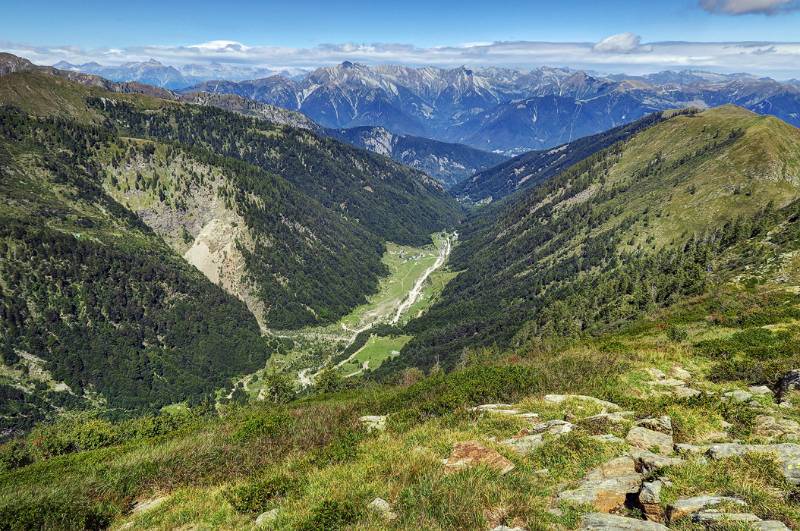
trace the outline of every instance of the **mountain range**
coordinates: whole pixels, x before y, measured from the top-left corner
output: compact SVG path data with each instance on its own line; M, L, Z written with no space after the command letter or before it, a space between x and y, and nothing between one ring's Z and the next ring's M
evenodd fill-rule
M470 529L656 530L709 529L800 529L800 173L800 129L764 111L750 87L778 87L769 104L792 104L784 85L767 80L693 72L619 80L569 72L564 94L541 94L491 105L541 111L560 143L510 158L372 125L339 128L319 123L308 114L214 90L185 92L49 67L0 53L0 529ZM562 133L578 115L569 102L603 101L619 87L659 85L687 94L688 87L729 86L761 112L729 104L704 109L705 99L679 109L659 110L578 139ZM327 88L315 98L325 116L386 90L409 104L404 112L424 126L464 111L463 124L480 116L493 91L481 81L465 100L446 87L481 75L457 69L432 93L437 70L390 68L412 88L372 81L326 108ZM366 115L347 119L399 117L388 96ZM514 71L490 70L505 87L519 82ZM421 165L454 183L449 191L429 174L409 166ZM431 119L423 122L411 112L425 100ZM640 111L634 94L617 101ZM349 86L364 68L350 63ZM320 73L316 80L332 88L338 84ZM532 132L512 120L507 131Z
M244 67L240 65L233 66L221 63L191 64L182 65L178 67L166 65L153 59L139 62L127 62L114 66L105 66L95 62L76 64L63 61L54 64L53 67L61 70L98 75L111 81L124 82L138 82L168 89L180 89L212 79L227 79L238 81L274 75L297 75L300 71L280 71L256 67Z
M337 128L379 126L393 132L464 144L484 150L518 154L525 151L548 148L634 121L652 112L689 106L710 107L732 103L763 114L771 114L795 125L800 125L800 90L796 85L743 74L717 74L697 71L665 72L643 76L604 76L566 69L544 67L527 72L497 68L470 69L465 67L448 69L430 67L418 68L390 65L368 66L345 61L337 66L320 68L296 80L275 76L248 81L209 81L188 89L234 94L302 112L324 127Z

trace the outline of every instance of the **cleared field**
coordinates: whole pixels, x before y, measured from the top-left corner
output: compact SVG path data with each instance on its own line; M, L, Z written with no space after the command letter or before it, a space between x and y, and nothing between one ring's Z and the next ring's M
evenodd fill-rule
M374 369L381 365L385 360L398 355L405 344L413 338L407 335L388 337L380 337L373 335L364 346L355 354L351 360L339 367L340 372L345 376L352 376L361 372L366 369Z

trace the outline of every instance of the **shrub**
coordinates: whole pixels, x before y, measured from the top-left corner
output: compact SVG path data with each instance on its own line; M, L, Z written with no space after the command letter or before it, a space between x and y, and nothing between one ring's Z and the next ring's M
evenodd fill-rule
M356 506L350 502L346 502L333 500L325 500L315 507L307 520L300 525L299 529L302 531L320 531L318 530L330 531L342 528L356 521L359 515L359 512Z
M677 342L683 342L688 338L688 334L686 330L674 325L672 325L667 328L666 333L667 337L670 341Z
M259 437L275 437L287 431L294 423L294 419L285 411L281 410L279 411L259 412L245 419L232 435L233 439L239 441L245 441Z
M241 513L250 513L255 514L265 511L271 501L278 497L282 497L298 488L300 482L295 478L280 474L268 478L251 481L228 488L223 495L235 510Z

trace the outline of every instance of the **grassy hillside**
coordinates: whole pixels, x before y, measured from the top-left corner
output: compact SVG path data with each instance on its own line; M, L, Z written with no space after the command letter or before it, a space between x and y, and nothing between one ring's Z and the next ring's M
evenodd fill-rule
M698 113L678 114L584 160L511 201L504 209L484 218L479 211L463 231L463 242L454 252L451 268L462 271L446 288L439 303L406 329L416 336L399 357L383 366L385 371L404 364L429 366L438 361L452 368L464 346L499 344L508 346L531 337L568 336L595 333L615 323L633 319L642 312L706 290L709 272L718 267L717 256L740 240L764 234L793 215L793 204L800 190L800 130L772 118L758 116L733 106Z
M786 367L796 367L800 298L793 292L800 277L776 282L775 268L759 270L760 284L723 283L713 294L686 299L668 311L656 311L622 330L546 352L531 346L503 353L493 349L470 351L456 372L406 373L403 385L342 389L328 383L328 392L285 404L264 401L219 412L177 410L122 423L82 418L41 427L26 438L4 446L0 451L6 471L0 473L0 524L7 528L103 528L166 529L190 526L230 529L489 529L502 524L530 529L575 529L597 508L568 496L600 471L611 476L635 456L644 473L625 472L638 483L632 496L608 495L603 509L640 521L644 513L668 515L671 529L702 529L691 517L669 509L679 500L701 495L720 495L740 501L715 508L796 527L800 524L800 505L772 445L800 438L800 411L796 395L774 398L771 391L747 386L773 383ZM669 417L670 439L684 452L667 456L641 448L629 435L634 425ZM443 464L457 446L469 440L497 453L514 468L505 474L487 464L453 469ZM566 434L554 430L528 451L513 450L543 422L570 427ZM707 449L734 439L763 449L723 458ZM658 499L646 506L639 501L640 482L661 484ZM385 414L385 429L368 431L359 416ZM500 402L504 411L474 411L473 406ZM385 511L369 505L378 497L389 503ZM736 523L714 529L747 529ZM572 393L559 403L549 396ZM729 398L751 395L747 402Z

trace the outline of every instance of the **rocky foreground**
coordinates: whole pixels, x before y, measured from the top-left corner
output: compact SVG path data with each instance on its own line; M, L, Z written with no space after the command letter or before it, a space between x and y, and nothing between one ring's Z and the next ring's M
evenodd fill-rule
M553 501L551 511L559 513L564 504L587 509L579 528L585 530L667 530L674 524L682 528L777 530L790 529L778 520L763 519L751 512L745 500L718 492L706 492L699 495L668 500L661 493L671 485L670 473L683 466L755 454L768 456L777 462L786 480L793 485L800 485L800 444L781 441L800 440L800 423L782 415L782 411L793 407L787 396L800 385L800 371L791 371L778 384L776 393L765 385L723 392L719 398L724 401L744 404L756 414L754 435L760 443L754 444L732 439L726 431L707 433L705 444L674 443L672 419L668 416L644 417L608 401L585 395L545 395L540 402L547 407L560 409L564 417L541 421L540 414L511 404L495 403L476 406L471 410L478 415L502 416L525 420L531 424L511 438L456 442L449 457L443 460L444 469L454 472L470 467L483 466L502 475L514 473L515 464L501 453L504 448L524 456L573 431L592 432L591 438L618 446L620 454L590 471L577 485L565 485ZM655 368L647 369L652 397L667 394L683 398L715 395L715 391L702 391L691 387L692 374L677 365L667 374ZM382 514L390 521L397 517L389 502L377 497L368 507ZM387 418L380 416L365 416L361 420L369 430L384 430ZM502 523L491 531L524 531L525 527L511 527ZM277 511L259 516L263 519L277 517ZM550 471L542 468L534 472L546 477ZM590 415L581 415L587 411L598 411Z

